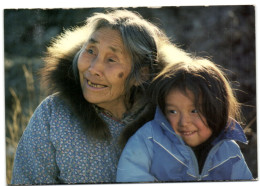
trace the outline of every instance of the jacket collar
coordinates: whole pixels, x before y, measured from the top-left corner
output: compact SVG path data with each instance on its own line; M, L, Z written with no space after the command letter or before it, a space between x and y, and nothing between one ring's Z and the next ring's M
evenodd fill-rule
M170 130L175 133L171 127L169 126L171 126L167 119L166 118L162 111L159 107L158 105L156 108L156 110L154 120L155 120L160 123L164 123L165 124L171 128Z
M167 135L168 138L175 143L179 143L183 145L185 145L185 143L180 136L176 134L171 125L166 118L162 111L159 107L158 105L156 108L156 110L154 119L155 123L160 125L163 131L165 131L165 133L163 134Z
M243 129L239 123L234 120L233 120L231 124L227 127L226 126L226 130L222 131L218 137L213 141L213 145L217 144L219 141L224 140L233 140L238 141L245 144L248 144L248 141L244 132Z

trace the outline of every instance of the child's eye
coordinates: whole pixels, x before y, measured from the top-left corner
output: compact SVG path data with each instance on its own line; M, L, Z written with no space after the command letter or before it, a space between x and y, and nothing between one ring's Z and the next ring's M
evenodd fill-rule
M194 113L198 113L199 111L196 109L194 109L190 112Z
M175 110L169 110L168 112L172 114L177 114L177 111Z

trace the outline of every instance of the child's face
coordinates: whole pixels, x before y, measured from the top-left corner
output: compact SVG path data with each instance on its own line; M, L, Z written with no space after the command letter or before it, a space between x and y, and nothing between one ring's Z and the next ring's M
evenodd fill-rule
M198 146L207 140L212 135L212 131L207 125L206 119L203 115L198 113L199 111L195 108L194 101L194 96L191 91L187 90L187 95L183 94L180 90L171 90L166 97L165 102L165 111L166 117L170 123L176 133L177 134L182 137L186 144L192 147Z

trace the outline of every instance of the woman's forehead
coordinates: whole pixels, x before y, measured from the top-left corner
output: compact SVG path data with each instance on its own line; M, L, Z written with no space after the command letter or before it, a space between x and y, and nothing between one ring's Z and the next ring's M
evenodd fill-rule
M119 31L114 29L103 27L105 28L101 28L93 32L90 36L87 42L87 44L94 44L98 45L103 44L105 43L108 47L112 51L115 53L119 53L123 54L126 52L126 48L123 42L121 35Z

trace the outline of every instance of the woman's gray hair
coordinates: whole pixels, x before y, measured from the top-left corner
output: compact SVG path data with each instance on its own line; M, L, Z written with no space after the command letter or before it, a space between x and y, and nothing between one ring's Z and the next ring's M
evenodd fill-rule
M128 127L135 126L133 129L126 128L126 133L122 132L122 137L124 142L132 134L143 124L151 119L154 109L151 108L150 99L146 95L147 88L151 81L164 67L168 60L161 60L161 51L164 51L164 44L170 44L168 39L162 31L154 25L143 19L139 14L124 10L115 10L105 13L97 13L87 19L84 25L65 30L62 34L52 40L43 59L46 63L41 73L43 82L47 84L53 92L59 92L62 97L71 105L72 109L79 118L87 133L96 138L103 139L109 139L111 136L110 131L106 123L99 116L92 104L85 100L83 96L79 79L78 60L80 54L87 44L89 39L94 32L101 28L109 28L117 30L121 34L124 46L131 57L132 65L131 71L125 82L125 103L127 112L121 122L128 123ZM179 53L176 51L176 55L171 53L176 59Z
M78 70L77 63L80 52L84 47L86 43L91 35L93 33L99 29L104 27L114 29L119 31L121 35L124 44L127 50L131 57L132 61L132 68L130 74L127 79L125 84L126 92L131 94L127 95L128 99L129 102L131 98L132 89L143 89L138 91L143 91L150 82L151 79L162 69L163 65L158 63L157 56L157 39L160 38L160 42L167 41L167 37L165 35L160 29L141 17L138 13L134 13L130 11L126 10L116 10L106 13L96 13L91 17L86 20L85 28L84 30L86 31L85 36L86 40L81 49L75 56L73 62L73 68L75 76L78 78ZM148 69L148 74L144 74L142 70L144 66ZM138 85L133 87L133 84Z

